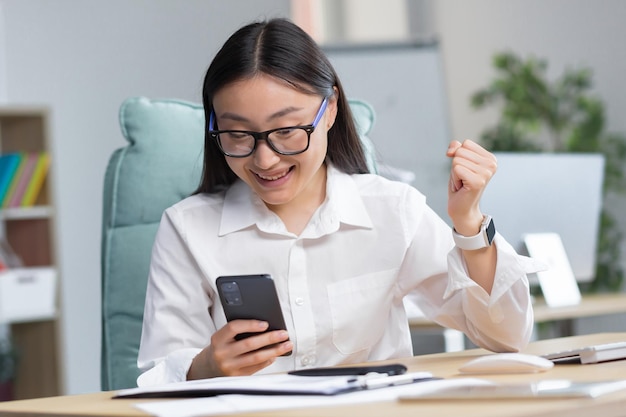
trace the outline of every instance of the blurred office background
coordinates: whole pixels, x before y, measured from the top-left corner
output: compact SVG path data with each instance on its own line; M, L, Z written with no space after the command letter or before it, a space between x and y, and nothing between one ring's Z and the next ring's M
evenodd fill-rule
M199 102L204 71L218 48L235 29L253 20L282 16L294 18L323 44L404 42L410 39L436 40L439 49L450 139L477 138L486 125L495 123L496 111L473 111L468 97L492 79L491 56L496 52L509 49L523 56L533 55L549 59L549 72L556 76L569 66L589 66L594 72L594 90L606 102L608 130L626 132L626 50L622 44L626 33L626 2L619 0L296 0L107 0L0 0L0 104L40 104L51 108L51 149L54 159L54 186L57 211L58 258L61 274L62 355L65 393L73 394L100 390L100 245L103 175L110 154L125 143L119 131L117 116L120 103L129 96L172 97ZM444 142L428 147L428 138L420 138L425 153L445 154ZM385 135L375 128L371 136L376 143ZM622 200L615 198L615 211L624 213ZM597 331L614 324L592 323ZM436 190L422 190L437 202ZM371 83L386 83L383 73ZM621 214L620 221L626 227L626 215Z

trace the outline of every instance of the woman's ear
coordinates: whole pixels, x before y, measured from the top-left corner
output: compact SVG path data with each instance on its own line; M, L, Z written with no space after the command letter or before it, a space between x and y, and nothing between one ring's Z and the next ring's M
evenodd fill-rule
M334 94L330 97L328 99L326 118L326 129L329 130L333 125L336 119L338 109L338 105L339 93L337 88L333 85Z

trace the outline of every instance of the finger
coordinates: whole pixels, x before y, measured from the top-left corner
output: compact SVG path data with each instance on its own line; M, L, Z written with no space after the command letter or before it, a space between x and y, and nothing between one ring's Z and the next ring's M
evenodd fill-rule
M222 362L221 367L222 375L227 376L234 376L249 375L272 364L275 360L276 356L268 356L263 358L258 355L254 357L250 357L250 355L240 356L230 358Z
M462 188L468 188L468 184L464 183L469 180L473 183L472 188L476 185L476 181L472 181L472 176L477 175L481 177L477 182L481 183L489 180L495 171L495 157L474 141L466 140L462 143L453 140L448 147L447 155L452 158L452 166L449 184L450 192L456 192ZM459 165L465 166L466 170L458 168Z
M458 149L452 161L453 166L461 165L474 172L475 174L480 175L488 179L494 175L497 169L497 160L493 154L480 147L478 149L479 153L465 147Z
M275 331L268 332L253 336L248 337L237 342L241 346L234 347L232 348L242 349L242 353L250 352L265 348L283 342L287 341L289 337L287 332L283 330L277 330Z
M470 139L464 139L461 145L464 148L472 150L479 153L485 152L489 152L477 142Z
M237 334L248 333L254 333L261 332L267 329L268 324L266 322L254 320L233 320L225 325L211 336L211 341L212 355L213 359L221 370L223 367L223 363L233 357L245 353L245 345L239 344L235 338Z
M480 160L476 161L466 158L455 157L452 164L452 168L462 167L476 175L486 176L491 177L496 169L496 165L494 161L490 160Z
M487 170L477 170L475 166L468 167L462 164L456 164L452 170L454 179L456 178L454 191L459 191L460 189L473 190L478 190L485 187L491 177Z
M251 375L271 365L275 362L275 358L272 358L264 362L256 365L243 368L240 369L234 374L231 376L242 376Z
M455 174L452 168L450 174L449 186L450 192L455 192L459 190L462 186L462 182ZM457 152L462 145L459 141L454 140L450 142L450 143L446 152L446 156L453 158L455 157ZM454 165L454 158L453 160L453 167Z
M242 345L247 345L242 354L226 358L222 362L222 370L225 375L247 375L269 366L276 358L293 350L293 343L288 340L275 343L276 337L268 339L272 342L268 345L263 343L261 348L260 346L248 351L253 346L258 346L258 344L251 344L249 339L258 338L260 336L254 336L235 343ZM278 339L282 339L282 334Z
M457 192L463 185L462 181L457 174L455 169L453 165L450 175L449 187L451 192Z
M492 172L483 166L489 163L475 157L475 154L471 153L465 156L461 155L463 152L467 154L467 150L463 151L459 149L453 158L451 166L450 183L450 191L455 192L463 188L473 188L478 184L488 181L492 177Z
M478 163L486 163L486 165L497 165L497 160L494 154L487 150L477 143L470 140L466 140L463 144L460 151L456 153L460 155L460 156L464 156Z
M454 156L456 152L462 145L459 141L453 140L455 141L451 141L446 152L446 154L449 158L450 157Z
M244 333L259 333L267 330L269 325L266 321L252 320L234 320L229 322L217 332L216 331L215 335L219 335L219 339L229 340L234 339L236 335Z

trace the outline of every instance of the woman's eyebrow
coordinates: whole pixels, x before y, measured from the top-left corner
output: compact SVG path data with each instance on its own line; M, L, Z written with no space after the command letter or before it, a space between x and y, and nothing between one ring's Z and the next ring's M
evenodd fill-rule
M219 117L221 119L229 119L235 121L246 122L249 120L248 119L242 116L235 113L227 112L220 114Z
M302 108L301 107L297 107L289 106L271 115L267 118L267 121L270 121L274 119L282 117L290 113L296 112L302 110Z
M274 113L269 116L265 121L271 121L278 118L282 117L288 114L302 110L304 108L300 107L289 106ZM220 119L227 119L240 122L249 122L249 119L241 115L234 113L230 112L226 112L219 115Z

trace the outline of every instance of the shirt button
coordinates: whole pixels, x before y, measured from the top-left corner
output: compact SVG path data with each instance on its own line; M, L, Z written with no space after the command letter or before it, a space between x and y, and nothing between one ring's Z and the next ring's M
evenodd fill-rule
M316 360L316 359L315 355L306 355L308 356L304 356L301 360L301 364L304 366L312 365L315 364Z
M295 300L295 304L298 306L302 306L304 303L304 299L301 297L297 297Z

